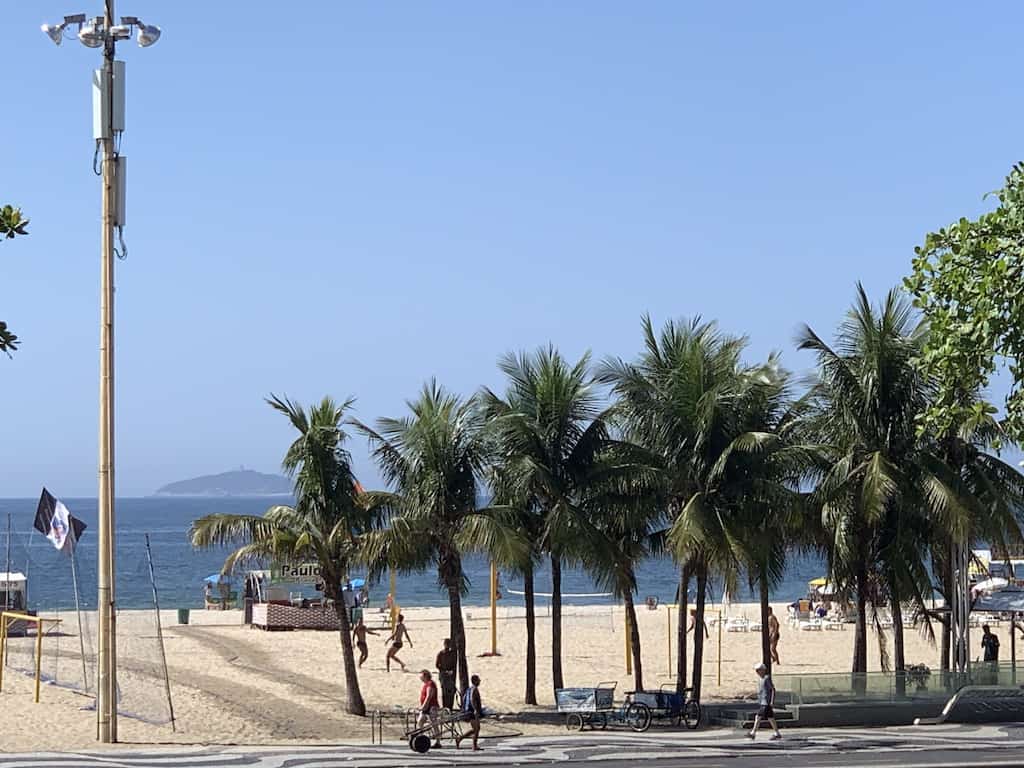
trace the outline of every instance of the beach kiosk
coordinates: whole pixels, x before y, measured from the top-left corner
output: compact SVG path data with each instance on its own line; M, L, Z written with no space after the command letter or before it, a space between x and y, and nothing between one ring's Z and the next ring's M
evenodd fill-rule
M0 610L15 613L33 614L27 608L27 577L19 572L0 572ZM12 622L8 628L8 635L13 636L23 636L26 631L25 622Z
M324 588L319 566L313 563L275 565L268 571L252 571L248 578L260 585L254 592L251 625L266 630L312 629L327 630L338 630L339 624L334 601L323 594ZM352 578L343 585L342 596L351 619L356 619L368 600L365 578Z

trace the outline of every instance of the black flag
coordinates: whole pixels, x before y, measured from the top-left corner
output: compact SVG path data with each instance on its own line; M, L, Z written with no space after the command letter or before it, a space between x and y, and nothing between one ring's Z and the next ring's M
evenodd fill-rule
M85 523L72 516L66 506L52 495L44 488L41 495L34 523L34 527L48 538L57 550L71 552L86 528Z

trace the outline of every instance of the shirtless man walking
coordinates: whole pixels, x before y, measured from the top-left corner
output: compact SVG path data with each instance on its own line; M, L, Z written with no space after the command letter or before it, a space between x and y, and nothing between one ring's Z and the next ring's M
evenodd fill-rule
M768 612L768 628L771 658L773 664L779 664L778 645L780 637L780 624L771 607L769 605Z
M372 630L365 626L363 619L360 617L352 631L353 636L356 646L360 653L360 657L358 663L358 667L362 666L368 656L367 633L372 634L377 634L377 630Z
M406 670L406 666L402 660L398 658L397 653L403 646L403 637L409 644L411 649L413 645L404 623L404 615L398 614L397 621L393 633L384 641L391 644L386 657L386 671L390 672L390 662L393 659L401 665L403 672Z

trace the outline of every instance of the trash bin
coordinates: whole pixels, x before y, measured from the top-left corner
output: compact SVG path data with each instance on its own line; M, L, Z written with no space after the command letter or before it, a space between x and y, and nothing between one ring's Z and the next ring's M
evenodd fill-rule
M189 609L178 609L177 614L178 624L185 625L189 625Z

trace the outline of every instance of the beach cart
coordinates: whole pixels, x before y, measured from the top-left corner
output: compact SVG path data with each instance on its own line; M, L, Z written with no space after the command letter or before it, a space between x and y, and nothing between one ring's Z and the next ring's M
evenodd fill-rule
M650 726L652 717L650 708L644 703L633 701L628 697L622 704L616 706L614 702L614 693L617 686L616 681L598 682L596 687L566 688L556 690L557 711L565 715L565 724L567 729L581 731L587 728L593 729L597 728L604 729L611 725L623 725L637 732L645 732Z
M699 703L690 696L693 688L687 688L681 693L677 693L674 685L664 683L658 691L638 692L627 693L627 701L645 705L650 711L652 717L662 719L670 719L675 727L684 724L689 729L695 729L699 726L701 719L701 709Z
M428 722L422 726L418 725L420 709L411 709L406 711L405 720L404 737L407 741L411 750L421 754L427 753L431 748L435 740L440 741L447 739L454 740L463 734L462 725L469 717L471 713L446 709L439 710L436 723Z

